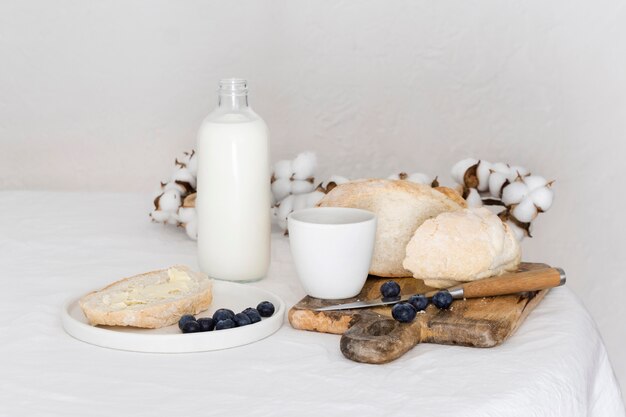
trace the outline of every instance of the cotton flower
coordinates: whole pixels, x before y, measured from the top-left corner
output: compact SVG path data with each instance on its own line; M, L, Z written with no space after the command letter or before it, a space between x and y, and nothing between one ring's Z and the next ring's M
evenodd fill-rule
M546 186L537 188L530 192L529 197L533 202L536 207L543 212L547 211L551 207L553 200L554 194L553 190Z
M502 202L507 206L520 203L529 192L528 188L526 184L522 182L516 181L506 186L502 191Z
M195 207L180 207L178 210L177 214L178 220L182 223L189 223L195 221L197 217Z
M274 172L273 176L277 179L290 179L294 172L293 173L292 161L288 160L282 160L277 162L274 166Z
M304 180L293 180L295 181L291 181L291 193L294 194L303 194L311 192L315 189L315 185L312 182Z
M297 155L295 159L293 160L291 168L293 172L293 180L305 180L314 176L314 173L317 166L317 159L315 153L309 151L307 152L303 152Z
M282 219L286 219L289 213L293 212L294 202L294 195L289 195L282 200L281 200L278 206L277 207L277 218Z
M408 178L408 174L404 172L402 172L395 174L391 174L391 175L387 177L387 179L392 180L404 180Z
M477 189L483 192L488 190L489 186L489 177L491 173L491 169L492 165L489 161L481 160L478 164L476 175L478 180L478 184Z
M346 178L341 176L336 175L332 175L328 180L322 182L317 188L317 190L321 190L324 194L329 192L338 185L340 185L348 182L350 181Z
M307 194L305 194L306 198L306 206L309 207L315 207L321 200L325 195L323 192L319 191L314 191Z
M509 165L501 162L496 162L491 165L491 170L492 172L496 172L507 175L510 171L510 169Z
M422 173L411 173L405 180L410 181L415 183L422 184L431 185L433 182L433 178L430 176L426 174Z
M501 198L503 187L508 180L506 175L502 173L498 172L493 172L489 177L489 182L488 180L489 188L488 186L490 195L497 198Z
M171 190L164 191L158 199L158 207L160 210L173 213L177 211L181 204L181 193L174 189L169 189Z
M523 177L528 175L529 173L528 169L525 168L520 166L511 166L509 169L509 173L507 177L510 182L516 181L515 180L519 177Z
M275 201L280 201L290 194L291 190L291 181L287 178L279 178L274 181L271 185L271 190L274 197Z
M543 177L536 175L532 175L525 177L522 179L523 183L527 186L530 191L532 191L538 188L546 186L548 184L547 180Z
M185 224L185 230L189 238L194 239L192 240L197 240L198 234L198 230L197 221L195 220Z
M168 218L169 218L171 213L160 210L153 210L150 214L150 216L153 220L154 221L158 222L163 223L167 222Z
M466 199L466 201L469 208L475 208L482 207L483 205L480 195L476 189L473 188L469 190L469 193Z
M466 171L471 167L477 164L479 160L472 158L467 158L458 162L452 167L451 174L452 177L455 182L462 185L464 184L464 176Z
M523 223L528 223L534 220L538 213L536 208L531 198L527 197L522 199L520 203L516 205L513 209L512 214L516 219Z
M189 184L190 187L194 189L196 188L196 178L187 167L181 168L174 171L171 177L171 182L180 182Z

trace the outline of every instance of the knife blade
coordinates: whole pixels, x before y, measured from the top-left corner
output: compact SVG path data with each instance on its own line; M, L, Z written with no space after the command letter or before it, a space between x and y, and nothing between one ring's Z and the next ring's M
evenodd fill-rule
M431 291L421 294L431 299L438 291L448 291L454 299L473 298L512 294L523 292L534 291L560 286L566 283L566 274L562 268L544 268L540 269L522 272L511 273L470 282L442 290ZM328 311L354 309L391 305L408 301L413 294L401 296L337 304L317 308L313 311Z

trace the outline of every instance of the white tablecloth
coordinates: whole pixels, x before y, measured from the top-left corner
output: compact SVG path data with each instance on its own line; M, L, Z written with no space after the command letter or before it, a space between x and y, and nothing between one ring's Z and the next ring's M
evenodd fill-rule
M250 345L227 350L190 354L142 354L95 347L72 338L63 331L59 316L63 302L122 277L179 263L196 268L195 242L189 241L183 231L148 222L150 198L131 194L19 192L0 192L0 416L278 416L377 416L382 415L459 416L624 416L624 407L603 343L590 316L567 287L552 290L509 341L496 348L484 349L421 344L392 364L380 365L359 364L345 359L339 351L339 336L293 330L287 323L271 337ZM287 239L276 233L272 241L272 263L268 278L254 284L279 294L290 307L304 296L293 269Z

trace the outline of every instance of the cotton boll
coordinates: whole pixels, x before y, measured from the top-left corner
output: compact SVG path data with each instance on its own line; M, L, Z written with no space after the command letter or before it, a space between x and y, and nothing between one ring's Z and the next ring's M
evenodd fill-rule
M294 203L294 195L290 195L286 197L281 201L280 201L279 205L277 209L277 216L279 220L287 218L288 214L292 212L293 211Z
M538 214L537 209L534 204L531 198L526 197L517 205L515 207L512 212L513 216L518 220L523 223L528 223L532 221Z
M528 190L532 191L536 189L541 187L545 187L547 184L547 180L543 177L536 175L530 175L532 176L524 177L523 179L524 185L525 183L528 188Z
M451 175L454 181L459 184L463 185L463 181L464 175L467 169L478 163L478 160L471 158L467 158L458 162L452 167L451 171Z
M483 205L480 195L477 190L473 188L469 190L469 193L466 199L467 204L469 208L475 208L482 207Z
M513 221L508 220L506 223L513 233L513 234L518 242L520 242L525 238L526 234L525 230L516 225Z
M315 185L312 183L308 181L300 180L293 180L295 181L291 181L291 193L294 194L303 194L311 192L315 189ZM275 183L277 182L276 180Z
M178 220L182 223L189 223L195 221L197 217L196 213L196 209L193 207L180 207L178 210L177 214L178 216Z
M500 198L502 193L502 188L507 180L507 178L505 174L498 172L492 172L489 178L489 192L493 197Z
M198 229L196 220L191 222L185 224L185 230L190 239L197 240Z
M298 180L305 180L314 176L314 173L317 166L317 159L315 153L310 151L308 152L304 152L297 155L292 164L293 175L293 179Z
M193 150L190 156L189 161L187 164L187 168L191 173L192 175L196 176L197 174L198 165L197 164L198 160L197 155Z
M293 173L292 161L288 160L282 160L277 162L274 166L274 177L277 179L290 179L294 172Z
M499 162L492 164L492 168L491 166L492 171L507 175L509 173L510 169L508 165L504 163L500 162Z
M155 210L150 213L150 216L154 221L163 223L167 222L168 218L169 218L171 213L160 210Z
M309 207L315 207L321 200L325 195L323 192L319 191L313 191L313 192L306 194L306 206Z
M327 193L329 192L338 185L340 185L348 182L350 181L346 178L341 176L333 175L328 180L321 183L320 185L323 192Z
M288 179L282 178L274 181L271 185L271 190L274 197L276 201L280 201L290 194L291 190L291 181Z
M181 196L180 192L174 189L171 189L166 191L160 196L159 201L159 208L164 211L172 213L175 213L181 205Z
M433 181L432 177L426 174L422 173L412 173L406 178L407 180L415 183L424 184L430 185Z
M528 193L528 188L525 183L517 181L506 186L502 191L502 202L507 206L520 203Z
M543 212L547 211L552 206L554 194L553 190L547 187L541 187L534 190L530 193L528 197L532 200L535 206Z
M186 192L186 188L184 186L173 181L170 181L163 186L163 191L174 190L178 191L180 193L184 193Z
M401 173L393 174L387 177L387 179L392 180L405 180L408 178L408 174L407 174L404 172L399 172Z
M328 182L333 182L338 185L346 183L350 181L348 178L342 176L334 175L329 178Z
M293 211L301 210L309 207L307 204L308 199L306 194L300 194L296 195L293 195L293 208L292 206Z
M523 177L529 174L529 170L525 168L520 166L511 166L509 169L509 173L507 177L511 183L512 182L519 176Z
M287 223L287 218L282 218L277 221L277 223L278 225L281 230L286 231L288 226Z
M177 213L168 213L170 214L166 222L166 223L171 225L178 226L180 223L176 214Z
M196 188L196 179L195 177L188 168L180 168L175 171L172 175L171 180L173 182L177 181L189 183L192 188Z
M489 177L491 173L491 169L492 165L490 162L481 160L478 165L477 169L478 187L478 191L487 191L489 187Z

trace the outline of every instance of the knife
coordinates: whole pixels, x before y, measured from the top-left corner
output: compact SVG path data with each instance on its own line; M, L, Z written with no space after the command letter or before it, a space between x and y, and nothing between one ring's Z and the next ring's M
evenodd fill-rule
M530 291L536 291L563 285L566 281L566 274L562 268L542 268L535 270L511 273L489 278L477 280L442 290L431 291L421 295L431 298L439 291L448 291L454 299L475 298L512 294ZM383 298L365 301L358 301L327 306L314 309L316 311L327 311L353 309L390 305L408 301L413 294L402 296Z

